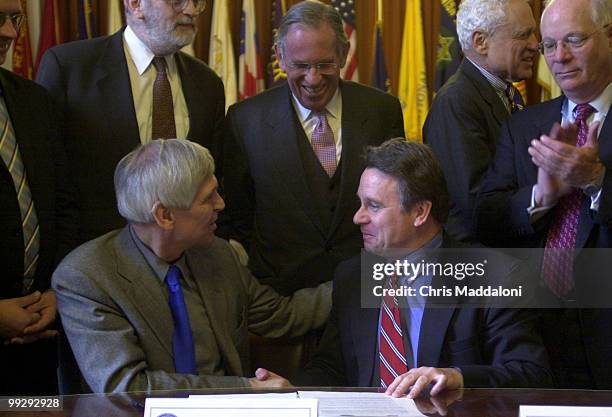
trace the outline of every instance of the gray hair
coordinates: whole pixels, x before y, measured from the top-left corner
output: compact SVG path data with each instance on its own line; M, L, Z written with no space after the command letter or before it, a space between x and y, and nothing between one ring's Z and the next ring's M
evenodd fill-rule
M279 27L276 43L280 50L282 60L286 55L286 37L291 26L295 24L317 29L324 24L328 24L335 34L336 40L336 56L342 57L348 44L348 40L344 31L343 26L342 18L339 12L333 7L316 0L306 0L292 6L283 17Z
M596 26L601 29L608 25L612 23L612 3L608 0L591 0L591 9L592 19ZM554 0L545 0L545 10L552 4ZM542 13L542 20L545 14Z
M152 209L158 201L166 207L189 208L193 201L203 182L214 175L214 161L209 151L199 144L183 139L158 139L137 148L121 159L115 170L114 179L118 211L128 222L145 224L154 222Z
M481 31L491 36L495 30L505 23L507 19L507 6L510 0L463 0L460 5L457 14L457 30L459 41L464 52L472 49L472 36L475 31Z

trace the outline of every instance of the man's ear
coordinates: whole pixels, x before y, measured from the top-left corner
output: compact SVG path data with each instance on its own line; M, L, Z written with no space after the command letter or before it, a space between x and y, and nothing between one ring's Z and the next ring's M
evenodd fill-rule
M278 60L280 69L284 72L286 73L287 71L284 62L284 57L282 56L281 49L278 44L279 43L275 43L274 46L275 55L277 60Z
M481 55L488 55L488 41L489 37L486 33L477 30L473 32L471 39L472 49Z
M172 212L169 208L165 207L162 203L158 201L154 205L152 213L156 224L161 228L165 230L171 230L174 226L174 217Z
M124 0L124 5L125 9L129 11L131 15L138 19L142 19L144 18L144 14L142 8L142 0Z
M413 226L417 227L421 226L427 222L430 217L431 210L432 206L432 202L428 200L424 200L415 204L412 209L414 215Z

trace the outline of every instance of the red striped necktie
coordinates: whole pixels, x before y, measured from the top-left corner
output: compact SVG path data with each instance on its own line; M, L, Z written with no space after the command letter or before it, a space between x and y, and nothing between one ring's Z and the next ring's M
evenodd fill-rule
M381 306L381 317L379 329L379 349L380 371L380 385L385 388L390 385L397 376L407 372L407 363L403 338L403 332L401 328L400 310L398 304L397 298L386 294L383 298ZM390 288L397 288L397 276L392 276L389 281Z

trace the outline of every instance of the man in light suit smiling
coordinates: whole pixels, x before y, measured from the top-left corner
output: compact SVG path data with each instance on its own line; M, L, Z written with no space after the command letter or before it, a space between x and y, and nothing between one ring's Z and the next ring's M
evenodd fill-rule
M125 228L111 232L78 248L65 259L54 273L53 284L57 294L60 316L81 371L90 387L97 392L241 386L284 386L288 381L270 372L257 371L258 378L243 378L250 372L247 331L268 337L297 336L324 324L329 311L330 289L328 285L296 292L293 297L281 297L269 287L260 285L240 263L228 243L215 237L216 220L225 203L218 193L213 160L208 150L198 144L184 140L156 140L135 150L121 160L115 172L115 184L119 212L130 223Z

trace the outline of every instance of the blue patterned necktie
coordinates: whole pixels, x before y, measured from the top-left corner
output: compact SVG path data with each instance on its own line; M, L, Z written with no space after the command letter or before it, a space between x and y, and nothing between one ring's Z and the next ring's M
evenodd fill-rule
M507 83L507 86L505 91L510 107L509 111L513 114L524 109L524 103L521 95L517 88L511 83Z
M173 352L175 368L176 373L197 375L195 356L195 350L192 331L180 281L182 275L180 269L175 265L170 265L166 277L166 281L169 291L169 303L173 318L174 323L173 340Z

